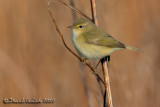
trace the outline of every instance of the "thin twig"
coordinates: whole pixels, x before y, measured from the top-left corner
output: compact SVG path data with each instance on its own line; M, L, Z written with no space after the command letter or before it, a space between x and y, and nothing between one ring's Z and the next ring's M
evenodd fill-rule
M88 19L92 21L92 19L90 18L85 14L78 9L65 2L64 0L63 1L61 0L57 0L59 1L65 5L69 7L75 11Z
M69 48L65 42L65 41L62 34L59 29L56 22L53 17L50 9L50 0L48 2L48 10L52 20L55 26L58 33L59 33L59 37L60 36L65 47L76 57L81 61L85 63L93 72L96 72L92 66L89 65L91 64L89 64L83 59L76 54ZM95 74L96 77L99 78L102 83L105 84L104 82L98 74Z
M110 84L109 75L108 71L109 73L107 65L107 60L104 60L107 58L105 58L101 60L103 73L104 78L105 82L105 87L104 102L104 107L106 107L108 103L108 107L113 107L112 100L111 91ZM96 9L96 5L95 0L90 0L91 4L92 14L92 19L93 19L95 24L98 26L98 21ZM107 99L107 103L106 105L106 101ZM107 97L106 95L107 92Z

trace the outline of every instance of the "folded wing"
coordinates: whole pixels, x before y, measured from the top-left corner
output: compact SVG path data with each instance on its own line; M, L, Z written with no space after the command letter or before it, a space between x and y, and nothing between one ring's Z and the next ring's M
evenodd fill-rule
M87 38L86 41L91 44L100 45L98 46L103 46L111 48L125 48L125 45L122 43L118 41L111 36L107 34L101 33L103 32L99 33L93 32L92 33L88 33L86 37L84 38Z

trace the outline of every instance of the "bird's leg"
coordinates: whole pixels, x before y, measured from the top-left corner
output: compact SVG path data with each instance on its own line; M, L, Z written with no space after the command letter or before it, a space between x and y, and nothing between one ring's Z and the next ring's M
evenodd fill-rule
M100 62L100 60L94 69L94 67L91 68L94 70L91 70L92 74L97 75L98 73L97 72L97 68ZM85 66L87 62L85 61L88 59L83 59L79 61L81 62L83 66ZM91 65L91 63L87 63L89 64L90 67Z
M87 59L82 59L81 63L85 66L87 62ZM92 63L88 62L89 66L91 66L91 64Z
M110 60L110 56L105 57L107 58L107 63L108 61L107 66L109 67Z
M100 60L101 61L101 65L105 60L107 63L108 68L109 67L110 57L110 55L109 55L105 57Z
M98 73L97 74L97 69L94 68L94 71L90 70L92 71L92 74L97 75Z
M99 61L96 65L95 69L97 69L97 68L101 61L99 59Z
M91 68L94 69L90 71L95 75L97 75L97 69L95 68ZM85 61L88 59L83 59L79 61L85 66L87 62ZM87 63L90 65L91 67L91 63Z
M110 58L110 56L107 56L105 57L107 61L108 61L107 66L109 66ZM99 61L96 65L94 69L96 71L97 71L97 68L101 61L102 60L104 59L99 60ZM96 73L96 74L97 74L98 73Z
M94 74L99 74L97 72L97 68L101 61L99 59L99 61L93 69L95 70L91 72Z

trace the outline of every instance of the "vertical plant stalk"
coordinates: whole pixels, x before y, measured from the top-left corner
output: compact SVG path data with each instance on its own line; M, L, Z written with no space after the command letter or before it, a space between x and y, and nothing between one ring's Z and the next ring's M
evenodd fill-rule
M108 56L104 58L101 60L102 67L104 78L105 84L105 88L104 101L104 107L113 107L112 98L110 85L110 81L108 67L107 68L110 58L110 56ZM106 104L105 100L106 102L107 100L107 106Z
M99 26L98 21L97 15L96 6L95 0L90 0L92 13L92 18L94 22L97 26Z
M108 104L108 107L113 107L112 98L110 84L109 73L107 63L107 58L105 58L101 60L103 73L105 84L105 88L104 103L104 107L106 107ZM96 4L95 0L90 0L91 4L92 16L92 18L95 24L98 26L98 21L96 9ZM107 99L107 104L105 103L106 101Z

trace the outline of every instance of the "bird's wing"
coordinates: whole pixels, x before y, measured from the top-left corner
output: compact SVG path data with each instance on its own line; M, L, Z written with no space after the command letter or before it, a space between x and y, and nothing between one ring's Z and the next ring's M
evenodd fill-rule
M107 34L103 33L97 33L93 32L91 33L87 33L87 36L85 36L87 43L93 44L101 46L103 46L111 48L125 48L125 45L123 43L119 42L111 36Z

